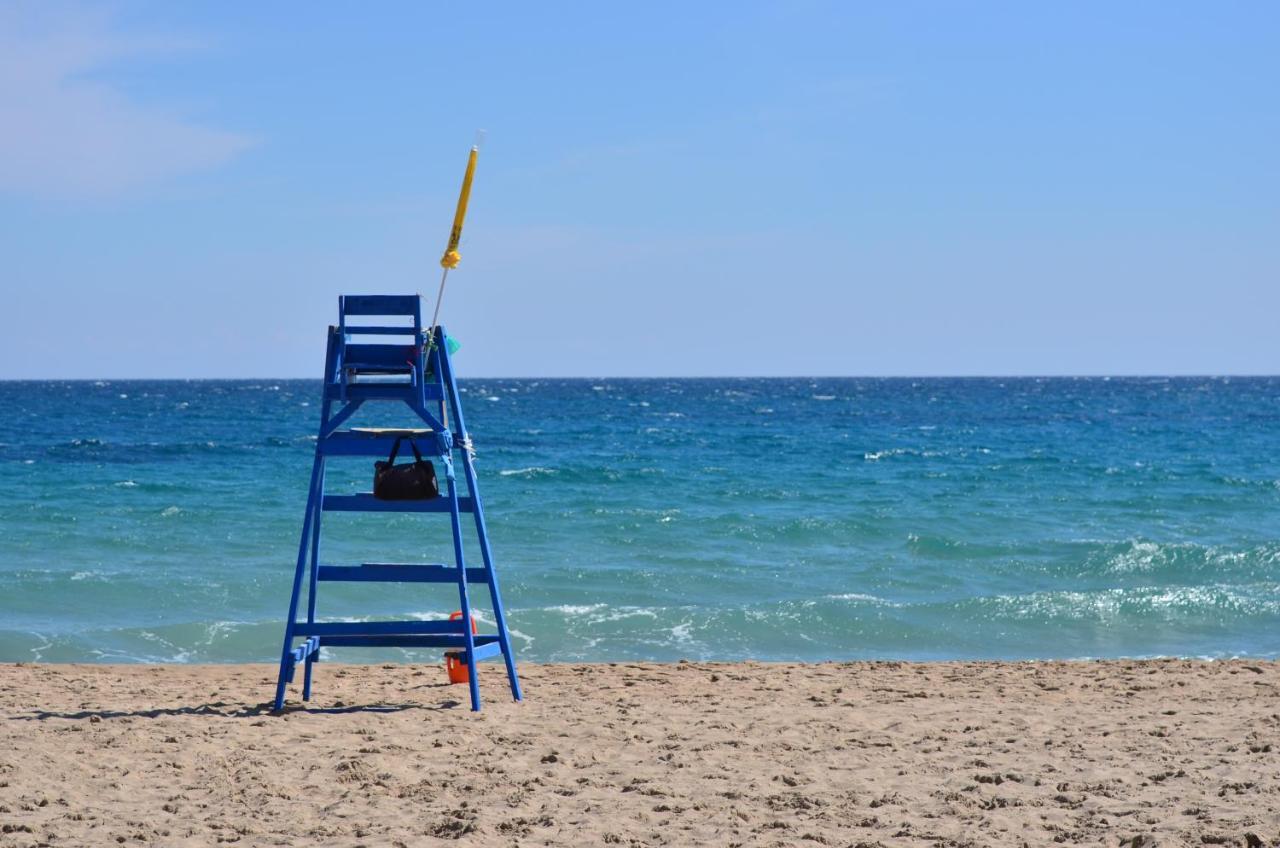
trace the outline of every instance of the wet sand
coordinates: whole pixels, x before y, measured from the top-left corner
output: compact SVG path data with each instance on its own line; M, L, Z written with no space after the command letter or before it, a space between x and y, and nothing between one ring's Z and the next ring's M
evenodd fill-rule
M9 665L0 668L0 846L119 845L716 845L1265 845L1280 844L1280 664L1266 662L1092 661L1071 663L933 663L521 665L526 702L511 703L500 666L483 668L484 712L470 713L464 686L448 686L441 666L318 665L315 700L276 716L268 710L275 670L265 666Z

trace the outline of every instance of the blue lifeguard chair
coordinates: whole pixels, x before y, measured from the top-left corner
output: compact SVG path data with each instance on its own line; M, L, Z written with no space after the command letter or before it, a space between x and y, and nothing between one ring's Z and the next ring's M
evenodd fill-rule
M454 649L467 669L472 711L481 708L476 662L489 657L503 656L513 698L522 699L474 469L472 442L465 423L450 358L449 341L443 327L422 328L420 296L350 295L339 298L339 324L329 328L319 430L288 612L274 704L276 711L283 709L286 690L300 664L304 666L303 700L310 700L314 666L322 647L397 647ZM377 562L354 565L322 564L319 558L322 517L327 511L446 513L451 521L453 553L452 564L396 564ZM452 620L317 622L317 593L320 583L331 582L454 583L462 616ZM429 500L380 500L371 493L325 494L325 467L330 457L386 457L397 439L411 439L442 467L448 490ZM409 428L341 428L366 402L389 402L406 404L425 426ZM473 634L469 584L486 584L498 632L491 634ZM469 568L464 559L462 514L472 515L483 565ZM306 618L298 621L304 578L307 584ZM460 494L456 471L460 464L467 491ZM352 343L352 337L374 338L372 343Z

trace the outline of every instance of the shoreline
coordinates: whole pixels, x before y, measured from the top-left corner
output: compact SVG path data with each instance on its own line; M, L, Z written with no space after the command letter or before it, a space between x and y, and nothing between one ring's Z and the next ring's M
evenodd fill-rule
M1274 844L1280 833L1280 662L1163 659L990 662L669 663L519 664L526 701L512 704L500 665L482 668L483 712L470 713L464 688L447 685L441 665L320 663L310 708L302 710L296 684L284 715L269 714L276 667L268 665L21 664L0 666L0 847L51 844L205 845L221 841L249 845L466 844L799 845Z

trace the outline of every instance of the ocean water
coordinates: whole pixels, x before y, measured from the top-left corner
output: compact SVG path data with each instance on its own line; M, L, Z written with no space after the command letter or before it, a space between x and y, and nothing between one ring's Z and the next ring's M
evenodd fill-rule
M539 661L651 659L1046 658L1137 656L1280 656L1280 379L823 379L471 380L463 389L500 576L520 659ZM273 661L278 657L319 410L319 381L0 382L0 661ZM449 561L447 518L327 514L323 557L326 562ZM319 604L322 618L437 617L457 607L450 586L325 584ZM330 472L331 492L367 489L372 461L361 457ZM353 661L435 657L437 652L349 649L331 655ZM356 423L403 423L404 418L366 418Z

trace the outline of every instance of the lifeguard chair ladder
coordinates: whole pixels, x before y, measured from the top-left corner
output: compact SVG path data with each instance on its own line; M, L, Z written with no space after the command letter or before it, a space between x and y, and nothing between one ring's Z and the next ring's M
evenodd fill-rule
M419 296L350 295L339 298L339 325L329 327L320 424L289 607L274 704L277 712L283 708L287 686L300 663L304 666L303 700L310 700L314 665L322 647L391 647L459 649L467 667L472 711L481 709L476 662L502 654L513 698L522 699L472 460L471 440L465 425L444 329L423 330ZM319 556L322 515L327 511L448 513L452 522L453 564L390 564L322 565ZM318 584L332 581L423 583L454 583L458 589L460 619L423 621L320 622L316 620ZM435 459L443 469L448 490L432 500L386 501L369 494L325 494L325 465L329 457L386 456L397 437L412 437L425 455ZM341 428L362 405L371 401L404 402L427 426L407 429ZM487 583L496 624L496 634L473 634L469 584ZM464 561L462 513L471 513L478 537L483 567L468 567ZM352 337L403 337L400 343L351 343ZM297 620L304 578L308 586L305 620ZM459 494L454 467L461 463L467 494ZM396 320L372 322L372 315Z

